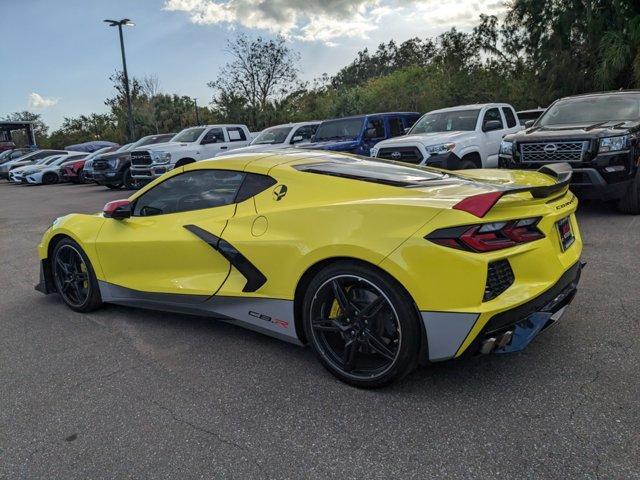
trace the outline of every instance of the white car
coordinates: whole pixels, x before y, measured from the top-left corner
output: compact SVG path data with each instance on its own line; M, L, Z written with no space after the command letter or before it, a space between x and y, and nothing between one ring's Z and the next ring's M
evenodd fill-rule
M47 165L64 156L58 154L54 154L56 155L51 155L38 160L33 163L28 164L15 167L9 171L8 178L9 182L19 184L17 183L22 183L23 178L23 172L29 170L36 168L42 165Z
M48 149L44 150L35 150L18 157L5 162L0 165L0 178L9 178L9 173L12 169L27 165L32 165L42 159L56 154L61 155L65 155L69 152L62 150L53 150Z
M236 149L230 152L226 151L218 153L216 157L227 155L234 153L257 153L290 147L294 145L300 145L309 143L321 122L317 121L312 121L308 122L304 122L284 124L270 127L258 133L249 146Z
M151 180L173 169L196 161L213 158L222 151L231 150L246 146L250 143L251 139L250 133L246 125L210 125L187 128L178 133L170 142L151 145L131 150L131 176L139 181Z
M35 185L36 184L52 184L60 182L61 173L60 168L63 163L73 159L78 160L87 156L88 152L70 152L69 154L60 156L48 164L34 165L31 168L27 167L20 172L22 178L21 182Z
M432 111L422 116L405 135L379 142L371 150L371 157L387 159L448 169L493 168L498 166L498 155L502 139L505 135L517 132L523 128L518 121L513 107L505 103L490 103L459 106Z

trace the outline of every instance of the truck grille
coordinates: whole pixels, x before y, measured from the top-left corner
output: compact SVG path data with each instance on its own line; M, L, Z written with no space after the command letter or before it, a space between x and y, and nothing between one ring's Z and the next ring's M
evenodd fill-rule
M143 167L148 166L152 163L151 154L147 151L135 151L131 153L131 166L141 166Z
M512 285L515 279L514 274L510 265L509 261L505 259L491 262L488 267L487 279L483 301L491 300L499 295Z
M382 148L378 151L377 158L388 159L392 160L418 164L422 162L423 156L417 147L398 147L394 148Z
M556 142L534 143L520 143L521 162L581 162L588 147L588 141L572 141L570 142Z

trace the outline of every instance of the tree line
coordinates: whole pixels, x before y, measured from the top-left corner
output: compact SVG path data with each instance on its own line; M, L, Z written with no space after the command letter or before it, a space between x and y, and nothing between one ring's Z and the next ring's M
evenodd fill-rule
M458 104L494 101L510 102L518 109L546 106L558 97L593 91L640 87L640 3L633 0L513 0L503 19L481 14L478 25L470 32L462 32L454 28L434 38L415 38L399 43L392 40L373 51L366 49L358 52L354 60L331 76L325 75L311 82L300 81L299 56L281 36L271 39L241 35L228 42L227 51L231 59L208 85L213 91L211 104L197 108L198 123L230 122L247 124L252 131L283 122L329 118L375 111L405 110L422 112ZM114 96L104 101L109 113L66 118L59 129L50 132L37 114L17 111L6 118L35 120L38 140L42 146L58 147L91 139L109 139L122 143L127 141L126 105L122 73L117 72L110 78L114 85ZM177 131L196 122L196 109L192 98L162 92L156 76L132 80L130 85L137 137L153 133Z

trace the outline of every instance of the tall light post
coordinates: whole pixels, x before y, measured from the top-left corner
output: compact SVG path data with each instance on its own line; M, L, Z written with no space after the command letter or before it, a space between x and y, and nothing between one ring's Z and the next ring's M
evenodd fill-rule
M194 103L196 120L196 124L199 125L200 125L198 110L197 103L197 98L194 97L193 99Z
M123 37L122 26L134 26L136 25L127 18L119 20L110 20L108 19L104 20L109 26L113 27L117 26L119 31L119 36L121 49L123 68L127 106L128 125L129 135L129 140L134 141L135 137L130 92L128 75L126 61L125 51Z

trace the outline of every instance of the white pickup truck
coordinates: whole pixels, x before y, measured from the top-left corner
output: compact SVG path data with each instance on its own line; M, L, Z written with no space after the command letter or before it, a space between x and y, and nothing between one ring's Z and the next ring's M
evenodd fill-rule
M190 163L215 157L218 153L246 146L251 142L251 135L246 125L206 125L184 129L173 137L169 142L156 144L138 148L131 151L131 176L139 180L149 180L158 177L172 169Z
M422 116L404 136L396 137L377 143L371 150L371 156L374 157L448 169L493 168L498 166L498 155L502 138L506 135L517 132L523 128L518 121L513 106L503 103L490 103L459 106L432 111Z

